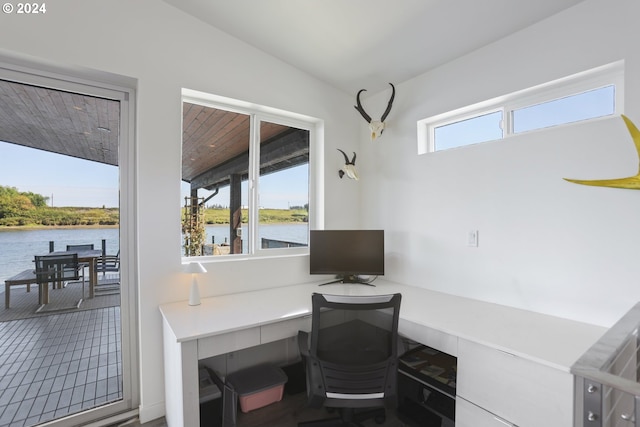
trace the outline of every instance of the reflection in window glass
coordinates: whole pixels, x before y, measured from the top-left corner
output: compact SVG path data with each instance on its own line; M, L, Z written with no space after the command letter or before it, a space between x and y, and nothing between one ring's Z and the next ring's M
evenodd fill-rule
M210 256L254 253L261 249L282 248L308 246L309 203L309 151L310 131L281 124L262 121L258 115L241 113L183 101L182 191L184 203L181 208L183 256ZM260 134L252 131L257 124ZM256 186L248 184L256 181Z
M259 201L259 216L258 233L260 248L265 249L308 246L309 188L309 131L261 121Z
M615 86L611 85L605 87L522 108L513 111L513 132L517 133L595 118L614 114L615 108Z
M503 132L501 127L502 115L502 111L497 111L491 113L452 123L434 128L434 151L444 150L502 138Z
M248 235L242 226L247 224L248 212L247 196L248 192L247 178L249 171L250 119L249 115L192 103L183 102L182 185L184 200L182 208L182 238L183 252L185 256L219 255L247 253L246 239Z

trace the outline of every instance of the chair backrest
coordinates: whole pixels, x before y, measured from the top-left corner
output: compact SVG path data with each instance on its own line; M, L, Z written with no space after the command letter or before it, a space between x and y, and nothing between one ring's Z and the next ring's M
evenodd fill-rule
M67 251L77 251L90 250L94 250L94 244L79 244L75 245L67 245L66 248Z
M58 281L77 280L81 277L77 254L66 254L64 255L49 255L35 256L35 270L37 281L41 283L47 282Z
M311 296L313 306L311 340L308 356L319 366L318 378L311 377L311 382L320 382L314 386L317 399L325 399L325 405L339 407L361 407L372 406L373 400L378 404L396 396L398 325L401 298L400 294L370 296L352 296L330 295L316 293Z

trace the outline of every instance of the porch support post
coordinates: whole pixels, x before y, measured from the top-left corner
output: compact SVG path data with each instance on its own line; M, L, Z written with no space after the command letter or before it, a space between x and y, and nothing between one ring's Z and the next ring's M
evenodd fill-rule
M241 174L231 174L230 179L230 254L238 254L242 253L242 239L239 230L241 230L241 220L242 216L241 207L241 196L242 192L241 187Z

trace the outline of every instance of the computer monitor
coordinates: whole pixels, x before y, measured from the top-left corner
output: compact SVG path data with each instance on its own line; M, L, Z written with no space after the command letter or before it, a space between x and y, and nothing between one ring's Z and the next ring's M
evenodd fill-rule
M336 275L340 281L347 283L361 283L366 282L359 276L366 275L384 275L384 230L311 230L309 247L310 259L310 274L329 274Z

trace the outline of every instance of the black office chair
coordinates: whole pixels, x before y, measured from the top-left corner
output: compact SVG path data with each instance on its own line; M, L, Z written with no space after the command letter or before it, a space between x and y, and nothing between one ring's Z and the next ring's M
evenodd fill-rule
M369 296L347 296L319 294L313 293L312 298L312 333L299 332L298 343L306 368L308 406L315 407L338 408L339 418L298 423L299 427L308 426L361 426L360 422L373 417L377 423L385 422L385 406L397 406L397 362L398 324L401 294Z

